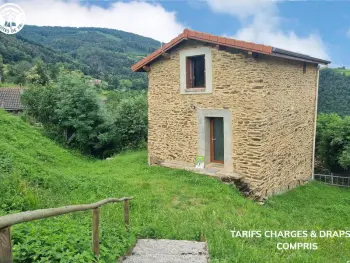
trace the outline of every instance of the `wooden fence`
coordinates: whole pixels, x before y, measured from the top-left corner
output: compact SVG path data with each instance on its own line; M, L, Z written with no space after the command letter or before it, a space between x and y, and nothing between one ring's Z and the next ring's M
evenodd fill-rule
M315 180L323 182L330 185L341 186L350 187L350 177L346 177L336 176L332 174L328 175L320 174L315 174L314 177Z
M0 217L0 263L12 263L13 261L12 251L11 232L10 228L13 225L36 220L71 213L81 211L92 210L92 248L93 252L96 256L100 256L99 237L99 208L107 203L124 202L124 222L126 227L129 228L129 200L133 199L129 197L119 198L121 199L114 198L110 198L99 201L95 203L78 205L74 205L56 208L41 209L32 211L28 211L4 216Z

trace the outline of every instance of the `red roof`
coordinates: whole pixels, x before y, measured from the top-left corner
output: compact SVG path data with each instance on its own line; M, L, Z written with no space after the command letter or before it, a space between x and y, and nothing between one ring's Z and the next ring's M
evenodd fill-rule
M133 71L139 71L144 66L148 64L158 57L184 40L192 39L193 40L197 40L229 47L231 47L264 54L270 55L272 52L272 47L264 45L248 42L237 40L230 38L222 37L200 32L194 31L186 29L182 33L172 40L140 61L131 67Z
M326 60L320 59L303 54L290 51L270 46L237 40L230 38L222 37L200 32L185 29L182 33L165 45L152 53L134 65L130 68L135 72L144 70L143 67L147 65L167 51L180 43L185 40L189 39L201 41L218 45L223 46L235 48L262 54L274 56L316 64L328 64L331 62Z

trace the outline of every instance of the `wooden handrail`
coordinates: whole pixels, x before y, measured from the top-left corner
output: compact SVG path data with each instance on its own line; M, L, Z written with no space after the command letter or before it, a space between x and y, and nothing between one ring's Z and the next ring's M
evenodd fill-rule
M129 228L129 201L133 197L124 197L122 198L109 198L96 202L96 203L66 206L57 208L52 208L35 210L31 211L22 212L3 216L0 217L0 263L7 263L12 262L12 251L11 238L10 227L13 225L46 218L61 215L80 211L93 210L92 223L92 249L95 255L99 256L100 252L99 243L99 208L107 203L124 202L124 222L126 227Z
M109 198L99 201L95 203L87 204L75 205L67 206L56 208L41 209L37 210L22 212L14 214L7 215L0 217L0 229L11 226L16 224L42 219L49 217L61 215L74 212L90 210L104 205L108 203L121 202L126 200L130 200L133 198L128 198L124 197L119 199L115 198Z

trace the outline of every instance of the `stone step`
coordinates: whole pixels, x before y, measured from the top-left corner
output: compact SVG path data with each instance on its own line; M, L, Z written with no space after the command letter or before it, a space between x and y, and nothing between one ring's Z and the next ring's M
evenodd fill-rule
M131 255L126 257L122 262L125 263L169 263L205 263L209 262L209 256L206 242L200 242L181 240L168 240L162 239L158 240L150 239L139 239L136 244L136 245L132 251Z
M172 255L156 254L154 255L147 255L145 256L135 255L127 257L124 261L121 262L125 263L207 263L209 262L207 257L203 255L200 256L196 255Z

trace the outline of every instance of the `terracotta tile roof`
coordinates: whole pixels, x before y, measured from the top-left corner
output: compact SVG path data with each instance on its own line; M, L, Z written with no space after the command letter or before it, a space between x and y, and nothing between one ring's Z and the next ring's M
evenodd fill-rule
M21 93L23 89L19 88L1 88L0 86L0 108L2 108L6 110L11 111L23 110L23 106L20 99Z
M305 55L293 52L282 50L288 53L288 54L278 52L274 52L274 50L280 51L283 49L277 49L271 46L270 46L237 40L230 38L222 37L200 32L185 29L182 33L172 40L140 61L131 67L134 72L143 70L143 66L147 65L155 59L160 56L167 51L180 43L185 40L191 39L201 41L218 45L240 49L268 55L280 56L291 59L295 59L304 61L309 62L327 64L331 62L323 60L318 59Z

